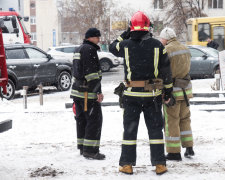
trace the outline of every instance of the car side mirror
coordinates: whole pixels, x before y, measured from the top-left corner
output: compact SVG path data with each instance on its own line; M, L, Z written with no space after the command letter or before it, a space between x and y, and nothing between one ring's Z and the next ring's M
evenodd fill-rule
M204 60L208 58L209 57L205 54L202 56Z
M51 58L53 57L49 54L47 54L48 61L49 60L53 59Z

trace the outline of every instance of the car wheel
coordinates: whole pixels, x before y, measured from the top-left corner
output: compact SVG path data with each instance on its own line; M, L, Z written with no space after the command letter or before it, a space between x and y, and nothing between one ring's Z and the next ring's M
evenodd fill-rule
M58 90L65 91L69 90L71 86L71 76L68 72L64 71L62 72L61 72L58 78L57 87Z
M102 59L101 61L100 59L100 65L102 72L108 72L109 71L111 67L111 63L110 60L106 59Z
M14 98L15 92L15 85L13 81L9 79L8 78L7 90L7 94L3 94L3 88L1 88L0 95L2 97L8 100L10 100Z

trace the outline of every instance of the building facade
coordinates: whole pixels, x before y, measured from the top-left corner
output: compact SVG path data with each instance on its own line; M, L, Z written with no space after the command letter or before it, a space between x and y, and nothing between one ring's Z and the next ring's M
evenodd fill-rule
M24 16L29 16L30 18L30 22L26 24L31 36L31 40L33 44L46 51L49 47L59 45L60 40L61 38L60 33L61 35L61 29L58 16L57 1L55 0L24 0Z

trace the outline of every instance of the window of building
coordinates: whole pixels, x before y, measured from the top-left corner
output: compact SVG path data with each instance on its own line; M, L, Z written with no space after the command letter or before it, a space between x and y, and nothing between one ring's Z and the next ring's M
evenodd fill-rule
M36 17L35 16L31 16L30 19L30 24L34 25L35 23L36 25Z
M33 41L37 41L36 33L31 33L31 39L32 43Z
M223 8L223 0L208 0L208 8L212 9Z
M163 0L154 0L154 9L163 9Z

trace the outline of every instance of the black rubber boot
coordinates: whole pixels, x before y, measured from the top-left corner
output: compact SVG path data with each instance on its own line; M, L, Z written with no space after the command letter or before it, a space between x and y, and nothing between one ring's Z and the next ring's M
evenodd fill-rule
M105 159L105 155L98 152L98 153L83 152L83 156L88 159L105 160L103 159Z
M166 156L167 161L168 160L172 160L181 161L182 160L181 155L180 153L168 153Z
M190 158L190 157L195 155L194 150L193 152L193 147L187 147L185 152L184 155L186 158Z

